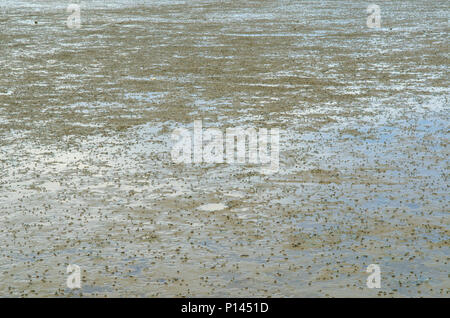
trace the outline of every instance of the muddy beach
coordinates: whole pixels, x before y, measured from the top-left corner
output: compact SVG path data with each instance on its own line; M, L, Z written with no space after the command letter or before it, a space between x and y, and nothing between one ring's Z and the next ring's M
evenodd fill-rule
M448 297L450 241L449 211L449 52L448 1L380 1L382 28L367 28L366 1L218 1L103 1L81 2L81 28L67 28L66 1L4 1L0 8L0 297L66 296L119 297ZM205 128L253 127L280 130L279 172L269 175L261 174L258 164L175 164L171 159L172 131L181 127L192 131L193 121L201 119ZM78 264L82 271L81 290L66 287L67 265ZM367 265L378 264L381 269L381 289L367 289Z

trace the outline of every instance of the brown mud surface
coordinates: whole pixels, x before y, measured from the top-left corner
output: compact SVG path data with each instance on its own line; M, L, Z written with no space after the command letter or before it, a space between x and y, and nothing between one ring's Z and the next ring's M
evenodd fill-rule
M143 5L116 1L82 3L81 29L66 28L66 1L17 1L1 5L0 34L0 296L121 296L144 297L181 296L383 297L426 296L449 297L449 133L448 80L449 50L448 1L379 1L383 27L374 30L366 26L367 1L217 1L167 1ZM179 165L171 162L172 131L179 126L191 129L194 119L203 119L203 127L233 127L280 128L280 171L274 175L261 175L258 166L218 164ZM66 266L74 263L82 268L82 289L74 291L66 287ZM366 288L367 265L380 265L382 289Z

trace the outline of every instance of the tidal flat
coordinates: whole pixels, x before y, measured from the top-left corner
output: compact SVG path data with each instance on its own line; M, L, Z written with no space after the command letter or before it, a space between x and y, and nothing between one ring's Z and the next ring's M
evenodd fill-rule
M67 28L67 1L1 1L0 15L0 297L449 297L450 228L449 223L449 1L380 1L381 28L367 27L367 1L222 0L104 1L81 1L81 28ZM279 172L271 175L261 174L258 165L202 164L176 164L171 161L172 131L177 128L192 129L193 120L202 120L204 128L252 127L280 129ZM81 289L68 289L66 267L76 263L82 270ZM369 289L366 285L368 264L381 266L381 289Z

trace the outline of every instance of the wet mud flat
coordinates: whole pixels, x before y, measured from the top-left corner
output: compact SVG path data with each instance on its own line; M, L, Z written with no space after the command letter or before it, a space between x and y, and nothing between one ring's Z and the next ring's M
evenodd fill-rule
M82 5L80 29L67 29L65 1L21 1L2 6L0 22L0 296L121 296L144 297L182 296L383 297L449 297L449 210L448 1L382 1L381 6L382 28L368 29L365 1L206 1L98 2ZM251 127L281 129L279 173L264 176L256 165L200 164L174 164L170 156L172 131L178 127L191 128L195 119L201 119L205 128ZM82 268L82 289L66 288L67 265L76 264ZM381 289L366 288L367 265L378 264L381 269Z

